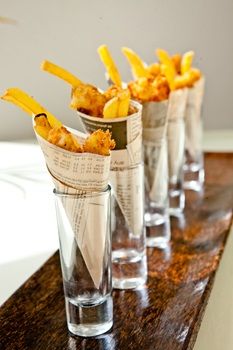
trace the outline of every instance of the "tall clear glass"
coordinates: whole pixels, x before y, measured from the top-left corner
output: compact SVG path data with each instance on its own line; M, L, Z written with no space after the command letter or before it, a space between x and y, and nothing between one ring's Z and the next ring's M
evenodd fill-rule
M158 102L147 102L143 104L142 118L143 124L143 142L144 156L145 178L145 219L147 242L147 247L153 247L164 248L170 239L171 234L170 231L169 205L168 196L168 161L167 138L167 120L168 100Z
M147 278L146 242L144 220L144 187L143 180L144 176L143 163L125 168L119 168L110 172L110 180L113 191L112 201L112 237L113 287L120 289L130 289L135 288L145 283Z
M184 175L184 188L196 191L201 191L203 187L204 179L204 166L202 146L202 135L203 127L201 115L201 110L204 91L204 78L202 78L191 88L189 88L186 108L185 115L185 152Z
M187 97L188 90L185 88L183 89L179 89L171 92L169 98L168 121L167 137L168 143L168 158L169 180L169 211L170 215L179 216L183 211L185 204L185 195L183 185L183 169L184 161L185 139L185 125L184 120Z
M111 247L110 218L110 197L111 191L109 186L105 191L85 193L75 195L71 194L63 193L54 190L60 247L60 259L62 271L65 301L67 323L69 331L73 334L86 337L99 335L106 332L112 327L113 321L113 307L111 294L112 288Z
M167 150L167 142L166 137L157 145L148 145L145 141L144 146L145 178L145 218L147 242L147 247L152 247L165 248L171 237L169 211L168 188L168 173Z

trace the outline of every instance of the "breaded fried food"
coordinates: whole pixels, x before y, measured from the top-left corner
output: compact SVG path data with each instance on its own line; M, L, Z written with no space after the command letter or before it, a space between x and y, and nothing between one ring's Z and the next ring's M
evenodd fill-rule
M174 82L175 86L175 89L178 89L186 87L192 87L196 81L197 81L201 78L201 74L200 70L195 68L191 68L191 69L182 75L177 75Z
M142 102L153 101L161 101L167 99L170 91L169 86L167 80L164 76L160 75L158 75L155 79L147 78L141 78L135 81L129 82L128 87L130 91L132 97Z
M104 133L104 131L100 129L97 130L87 137L83 146L84 152L93 153L95 153L101 155L107 156L110 154L110 150L114 149L115 147L115 142L111 137L111 133L107 129Z
M82 146L78 143L77 139L63 126L59 127L55 127L50 130L48 134L47 141L57 146L72 152L81 153L83 152Z
M159 75L161 72L159 63L155 62L157 63L153 63L147 67L147 69L151 77L155 77Z
M107 101L111 100L112 98L117 97L119 93L120 93L125 90L124 89L116 85L113 85L109 87L104 93L105 96Z
M107 101L106 96L100 92L98 90L96 87L89 84L82 84L72 90L72 96L70 106L71 108L87 114L91 116L100 117L104 116L103 115L103 110L104 106Z

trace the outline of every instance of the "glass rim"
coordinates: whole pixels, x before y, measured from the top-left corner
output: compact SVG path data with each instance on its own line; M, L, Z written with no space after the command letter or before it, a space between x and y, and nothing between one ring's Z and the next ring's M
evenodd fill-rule
M111 192L111 187L109 183L107 186L107 187L102 190L87 191L81 190L80 191L81 193L72 194L64 192L59 192L61 191L56 190L56 188L53 189L53 193L55 196L62 197L68 197L73 198L71 197L78 198L83 198L97 196L103 195L107 193Z

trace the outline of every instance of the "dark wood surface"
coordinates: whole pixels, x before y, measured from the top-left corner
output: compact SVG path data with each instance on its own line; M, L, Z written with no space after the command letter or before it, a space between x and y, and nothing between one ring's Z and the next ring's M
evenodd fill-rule
M114 325L111 331L101 336L94 338L87 338L73 337L68 333L66 325L62 284L58 252L18 290L14 294L0 309L0 350L40 349L44 350L55 349L71 350L78 349L107 349L116 350L126 349L165 350L192 349L203 315L214 280L215 273L218 267L227 239L232 219L233 195L233 154L221 154L211 153L205 155L206 183L204 194L199 195L187 191L186 209L183 217L179 219L172 219L172 241L167 251L148 248L148 263L149 275L147 284L138 290L132 291L113 291L114 307Z

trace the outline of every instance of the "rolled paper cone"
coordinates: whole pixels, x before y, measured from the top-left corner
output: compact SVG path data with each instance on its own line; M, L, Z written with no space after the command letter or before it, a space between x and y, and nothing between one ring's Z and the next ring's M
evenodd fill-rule
M137 109L137 112L129 116L111 119L107 119L96 117L90 116L84 113L77 112L80 119L83 125L85 130L88 134L96 130L101 129L105 131L107 129L112 133L112 137L115 141L116 145L115 149L111 151L111 169L115 169L135 165L141 163L142 159L142 126L141 115L142 107L138 102L131 101L131 105Z
M142 199L144 194L143 179L143 166L137 166L135 167L121 170L119 169L110 172L110 181L115 197L128 226L129 230L131 234L136 236L140 236L143 225L143 211Z
M55 186L57 192L73 195L77 196L74 206L73 198L66 196L62 197L62 203L68 219L67 225L71 226L70 235L74 231L75 237L70 237L69 242L66 242L67 250L65 257L67 266L69 266L69 262L75 249L74 240L76 241L95 286L98 290L102 276L102 270L105 244L106 229L108 220L106 215L102 213L102 207L107 204L102 202L106 200L106 196L97 196L93 198L87 193L95 191L97 192L106 189L109 181L111 157L88 153L76 153L68 151L50 143L41 137L36 132L36 137L44 155L46 164ZM79 143L83 143L85 138L81 138L78 132L76 136L73 129L73 135L77 138ZM93 237L93 223L94 221L96 230Z
M90 133L98 129L107 130L107 129L112 133L112 137L116 143L115 149L111 151L111 162L110 183L119 206L130 229L133 233L138 234L140 223L140 216L136 214L137 212L136 201L142 199L142 195L138 191L136 194L137 183L142 179L141 174L137 173L136 167L131 170L130 167L142 163L142 121L141 117L142 107L138 102L130 101L131 105L137 109L137 112L129 116L111 119L107 119L90 116L81 112L77 112L87 133ZM126 183L123 178L125 173L132 178L130 189L127 189ZM121 171L121 169L125 169L125 171Z
M184 159L185 134L184 119L188 90L189 89L186 88L177 90L171 92L169 96L168 112L168 127L167 131L168 147L168 156L169 178L173 181L177 181Z
M102 278L103 270L103 261L106 236L106 230L109 218L107 216L105 210L103 213L102 208L108 204L104 202L108 199L104 196L98 195L93 197L89 196L87 192L69 187L62 183L52 176L53 181L57 192L77 196L74 203L73 197L65 196L61 198L67 219L66 225L71 228L67 230L70 236L63 244L64 250L64 257L65 263L68 267L72 258L75 253L74 251L75 247L74 240L75 240L79 248L87 268L96 288L98 289ZM95 231L93 234L93 227L95 227ZM75 236L72 237L73 231Z
M109 179L111 156L105 156L89 153L77 153L68 151L50 143L41 137L36 132L36 137L44 155L46 163L51 175L59 181L69 187L82 190L83 191L96 191L105 189L107 187ZM79 143L83 143L84 140L77 136Z
M202 141L202 132L201 109L203 100L205 83L205 78L201 77L194 85L193 87L188 89L187 101L185 113L185 148L188 152L192 159L195 161L198 157L201 151Z
M143 126L143 135L144 155L145 173L146 179L149 189L149 199L159 205L163 205L164 201L167 197L168 189L168 175L167 152L167 140L166 136L167 132L168 116L168 100L158 102L147 102L143 104L142 118Z

